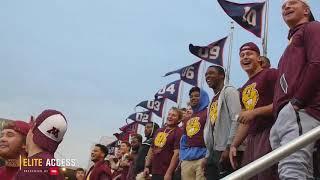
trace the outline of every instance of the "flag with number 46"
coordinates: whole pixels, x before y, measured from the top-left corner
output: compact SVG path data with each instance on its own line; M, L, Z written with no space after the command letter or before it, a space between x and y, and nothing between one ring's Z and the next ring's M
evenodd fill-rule
M166 76L177 73L180 74L180 79L185 82L193 86L197 86L198 82L198 74L201 62L200 60L199 62L197 62L188 66L184 67L174 71L166 73L164 76Z

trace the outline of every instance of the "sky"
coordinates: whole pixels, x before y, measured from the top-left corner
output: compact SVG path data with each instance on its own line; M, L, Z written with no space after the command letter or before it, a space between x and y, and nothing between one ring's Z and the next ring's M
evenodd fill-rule
M0 5L0 65L2 74L0 78L0 118L28 120L31 115L36 116L46 109L55 109L64 113L68 122L68 130L63 141L58 148L58 156L66 158L76 158L79 166L86 167L89 160L90 148L92 144L98 142L101 136L112 136L121 126L125 125L125 118L134 112L134 106L144 100L151 100L156 92L165 85L180 78L176 75L161 77L166 73L196 62L197 58L188 52L189 43L205 46L229 34L231 20L224 12L216 0L193 1L189 0L163 0L159 1L141 0L30 0L26 1L10 0L1 0ZM287 43L287 27L283 21L280 12L281 0L270 0L268 50L268 54L273 67L277 66L278 61ZM247 77L240 67L238 53L239 48L244 42L253 41L261 45L261 40L239 26L235 25L234 39L232 52L231 75L231 83L238 88L247 81ZM314 16L320 20L320 0L310 0ZM186 93L191 86L185 85L183 97L187 98ZM225 47L225 64L227 56L229 40ZM234 2L243 3L256 1L233 0Z

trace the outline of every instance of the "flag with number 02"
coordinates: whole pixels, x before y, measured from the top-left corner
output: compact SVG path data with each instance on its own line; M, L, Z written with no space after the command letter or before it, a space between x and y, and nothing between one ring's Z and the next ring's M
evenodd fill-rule
M166 76L177 73L180 74L180 79L185 82L193 86L197 86L198 82L198 74L201 62L202 61L199 61L195 63L185 67L179 69L171 72L166 73L164 76Z
M151 111L147 111L145 112L140 112L134 113L127 117L126 119L130 119L134 121L135 122L139 122L137 123L143 124L151 121Z
M231 2L224 0L218 0L219 3L228 16L230 17L241 26L258 37L261 38L262 30L262 18L263 8L265 4L265 2L257 3L246 3L242 4Z
M181 81L179 80L172 82L167 85L163 88L158 91L155 95L155 99L162 99L166 98L171 100L175 102L179 101L178 100L179 93L180 89Z
M157 99L155 100L148 100L140 102L136 107L139 106L149 110L150 111L151 111L159 117L162 118L163 113L163 109L165 101L164 100L166 99Z
M223 66L223 53L224 47L227 37L225 37L221 39L210 44L206 46L194 46L193 44L189 44L189 51L194 55L205 61L222 66Z

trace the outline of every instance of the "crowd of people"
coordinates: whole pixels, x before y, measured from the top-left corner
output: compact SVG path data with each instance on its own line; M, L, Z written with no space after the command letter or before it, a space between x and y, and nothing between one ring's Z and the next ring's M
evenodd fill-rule
M257 45L251 42L243 44L239 50L239 58L241 67L248 77L247 81L240 89L225 83L225 68L216 64L207 68L205 75L206 82L210 89L214 92L214 96L210 98L204 89L197 87L192 87L189 92L189 102L187 108L180 108L172 107L167 115L165 124L162 128L155 122L145 123L144 138L139 134L132 134L130 142L122 141L118 150L112 156L105 145L96 144L91 153L91 159L94 165L86 171L80 168L75 171L76 180L171 180L176 179L189 180L220 179L226 176L307 132L320 125L320 49L320 23L315 20L312 14L307 0L283 0L282 15L284 20L290 29L288 38L289 43L281 58L277 69L270 68L270 63L269 59L260 55L260 51ZM63 179L62 175L52 175L52 167L41 165L18 167L21 162L21 158L33 162L55 158L53 156L67 129L66 119L61 112L53 110L46 110L30 123L19 121L13 121L5 125L1 133L0 144L0 156L6 160L6 165L0 168L0 179L9 180L13 179L22 180L26 179L35 180ZM313 142L255 175L250 179L259 180L296 179L301 180L315 178L314 174L319 173L320 160L315 158L317 142ZM42 172L36 172L40 168Z

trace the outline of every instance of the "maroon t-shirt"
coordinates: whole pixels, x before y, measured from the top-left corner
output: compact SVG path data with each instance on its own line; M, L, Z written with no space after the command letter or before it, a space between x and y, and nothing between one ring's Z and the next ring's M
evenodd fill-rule
M184 134L186 134L187 140L187 145L190 147L205 147L204 139L203 136L203 132L206 121L207 115L207 108L205 108L205 109L196 113L195 113L185 122L184 127Z
M19 169L19 167L10 167L2 166L4 167L0 167L0 180L13 180L15 176Z
M277 70L273 69L264 69L249 79L241 89L240 94L242 109L247 110L253 110L253 109L272 104L273 100L274 92L274 88L277 76ZM271 128L275 121L275 118L271 117L259 117L250 122L249 134L255 134L260 132L268 128Z
M59 174L57 175L50 174L51 173L53 173L53 170L58 170L58 167L56 166L46 166L47 159L48 160L55 159L53 155L48 152L41 152L36 154L31 157L28 157L28 160L31 164L32 160L34 162L40 160L38 159L42 159L42 166L35 166L37 165L31 166L23 166L22 165L21 170L19 170L16 176L16 180L63 180L64 178L61 174L61 172L56 172Z
M304 104L304 109L311 115L320 121L320 74L319 76L320 68L320 23L316 21L312 22L299 25L290 30L288 38L290 39L289 43L280 60L278 66L279 72L275 88L274 107L274 112L276 116L285 104L286 105L291 99L296 98Z
M163 175L165 175L166 172L169 167L171 160L175 150L180 148L180 141L183 131L178 127L175 128L171 130L170 129L162 128L158 129L156 133L155 134L152 145L153 150L152 169L152 174Z

